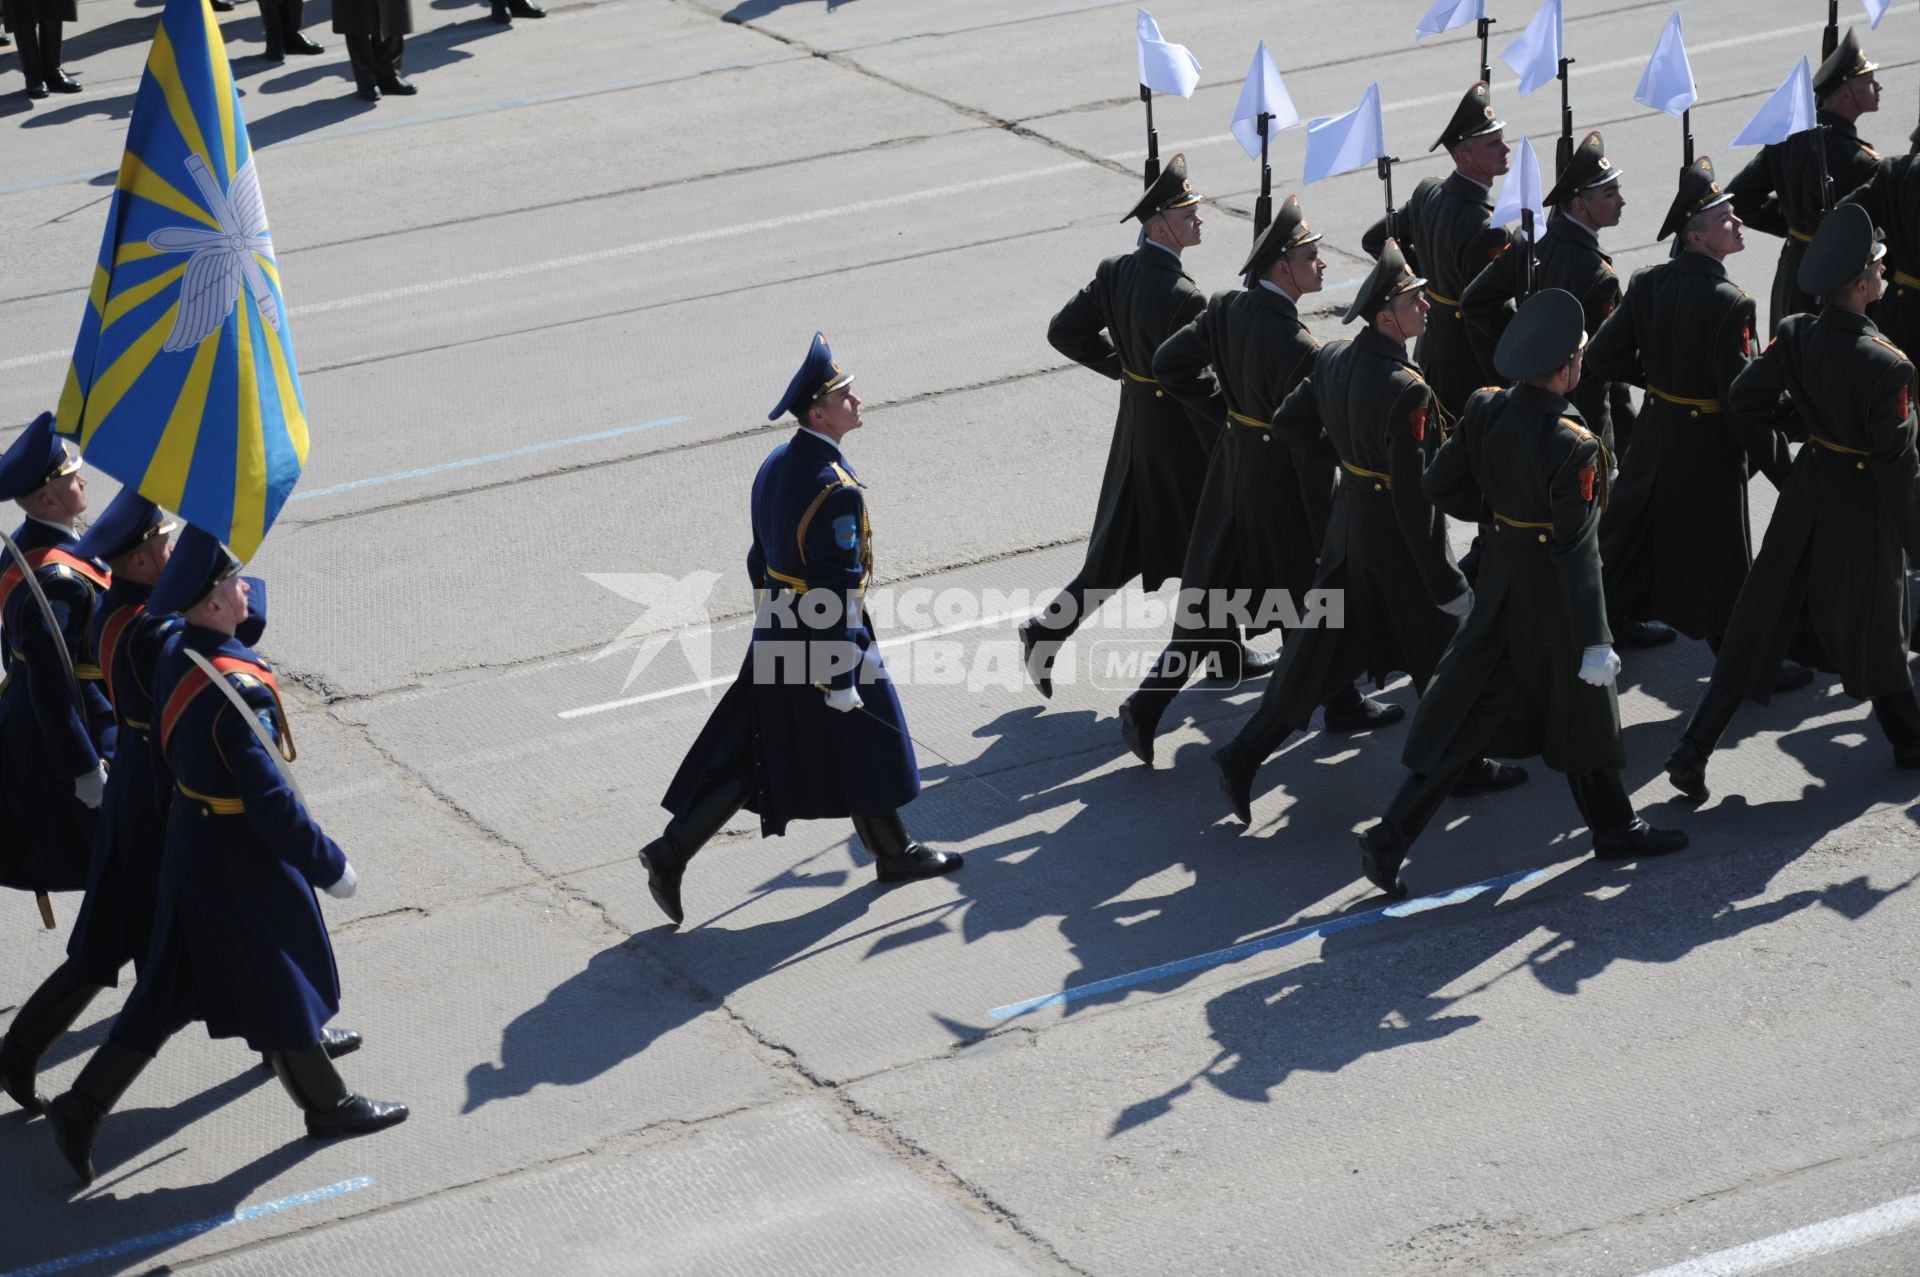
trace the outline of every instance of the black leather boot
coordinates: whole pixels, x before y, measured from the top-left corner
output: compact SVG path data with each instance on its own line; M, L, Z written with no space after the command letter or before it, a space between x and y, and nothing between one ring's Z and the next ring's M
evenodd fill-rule
M1054 652L1041 649L1043 644L1051 645L1052 641L1036 617L1017 627L1021 643L1023 664L1029 678L1044 699L1050 699L1052 694L1051 674Z
M363 1044L363 1035L356 1030L327 1027L322 1030L320 1046L330 1059L336 1059L359 1050ZM272 1052L262 1053L261 1063L270 1070L273 1066Z
M512 21L505 0L492 0L490 16L492 21L497 24L508 25Z
M1451 791L1452 797L1467 797L1509 789L1525 782L1529 778L1526 770L1518 765L1501 763L1482 757L1471 764L1454 784Z
M1270 675L1279 664L1281 657L1281 651L1254 649L1243 642L1238 645L1239 679L1243 681Z
M1617 647L1646 648L1660 646L1673 641L1678 633L1671 627L1657 620L1641 620L1621 623L1613 628L1614 640Z
M1665 767L1669 779L1682 794L1697 801L1705 800L1710 795L1705 776L1707 761L1730 723L1741 699L1738 694L1715 684L1711 685L1690 719L1680 744L1670 756Z
M1349 734L1387 726L1402 720L1406 712L1403 707L1377 701L1360 693L1357 689L1349 685L1329 699L1323 707L1324 731L1337 734Z
M1171 698L1165 694L1149 691L1138 691L1120 704L1118 714L1122 735L1131 752L1150 769L1154 765L1154 744L1159 721Z
M109 1040L95 1052L81 1072L72 1089L51 1101L43 1112L55 1142L83 1185L91 1185L94 1179L91 1150L101 1123L153 1058Z
M511 16L532 19L539 19L547 16L547 11L529 0L508 0L507 8Z
M1359 835L1362 870L1367 879L1392 899L1404 898L1408 893L1399 876L1399 870L1412 846L1448 795L1464 767L1448 771L1429 774L1410 773L1393 799L1384 818Z
M1254 752L1237 737L1212 755L1220 789L1227 797L1232 814L1246 826L1251 827L1250 809L1253 783L1263 759L1256 757Z
M910 839L897 810L874 816L855 815L851 817L856 834L875 859L877 879L883 883L939 876L954 872L962 867L965 859L958 853L934 851Z
M661 835L640 850L639 858L647 870L649 890L657 904L677 927L684 919L681 897L681 881L687 865L693 857L745 803L748 796L746 784L736 776L705 796L687 815L674 817Z
M274 1071L293 1100L304 1112L308 1137L318 1139L373 1133L405 1121L411 1112L405 1104L373 1100L349 1091L321 1044L300 1051L271 1053Z
M1668 854L1685 848L1690 840L1684 831L1656 829L1643 819L1636 816L1625 827L1603 832L1596 831L1593 836L1595 858L1601 860L1628 860Z
M0 1046L0 1085L21 1108L31 1113L40 1113L49 1101L36 1090L37 1063L54 1042L68 1030L100 991L100 987L83 977L70 959L48 976L15 1016Z

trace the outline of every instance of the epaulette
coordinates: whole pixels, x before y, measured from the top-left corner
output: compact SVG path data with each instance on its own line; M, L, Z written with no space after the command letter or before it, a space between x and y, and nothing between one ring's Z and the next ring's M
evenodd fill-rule
M1903 361L1909 361L1909 356L1893 343L1880 336L1875 336L1871 340L1890 351Z
M1878 161L1882 158L1879 152L1865 141L1860 139L1856 139L1859 146L1862 151L1873 160Z
M1581 424L1568 417L1563 416L1558 419L1560 423L1568 428L1583 440L1590 440L1595 438L1594 434Z

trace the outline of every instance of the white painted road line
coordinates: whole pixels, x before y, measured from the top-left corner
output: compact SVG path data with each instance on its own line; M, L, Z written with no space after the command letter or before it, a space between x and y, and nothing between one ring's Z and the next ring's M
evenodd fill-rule
M1920 1193L1847 1215L1813 1224L1649 1272L1641 1277L1738 1277L1770 1271L1798 1261L1841 1250L1920 1227Z

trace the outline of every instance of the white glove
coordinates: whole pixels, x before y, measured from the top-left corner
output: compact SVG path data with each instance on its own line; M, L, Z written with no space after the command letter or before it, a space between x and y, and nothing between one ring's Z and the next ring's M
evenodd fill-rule
M1608 481L1611 485L1616 482L1620 473L1617 465L1610 468L1608 476Z
M1622 663L1610 645L1599 645L1585 648L1578 676L1582 681L1597 687L1605 687L1613 684L1622 667Z
M850 712L862 706L863 702L856 687L830 689L825 695L826 705L839 712Z
M98 809L102 803L108 770L106 762L101 760L94 770L76 777L73 782L75 796L85 806L90 809Z
M325 888L326 894L337 899L349 899L355 895L357 888L357 875L349 862L340 878L333 884Z
M1474 598L1474 591L1469 587L1454 599L1447 603L1439 605L1441 611L1451 616L1458 617L1464 617L1470 612Z

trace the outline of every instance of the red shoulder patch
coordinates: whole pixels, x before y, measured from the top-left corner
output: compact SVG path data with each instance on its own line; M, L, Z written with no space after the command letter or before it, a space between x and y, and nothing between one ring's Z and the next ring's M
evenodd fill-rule
M1742 336L1742 350L1743 356L1751 356L1752 350L1752 331L1750 326L1743 325Z
M1417 441L1424 441L1429 412L1427 405L1422 405L1412 411L1409 415L1413 438Z
M1582 467L1580 474L1581 486L1584 500L1591 502L1594 498L1596 478L1596 468L1592 463Z
M1910 388L1904 385L1899 388L1899 414L1903 423L1909 415L1910 411Z

